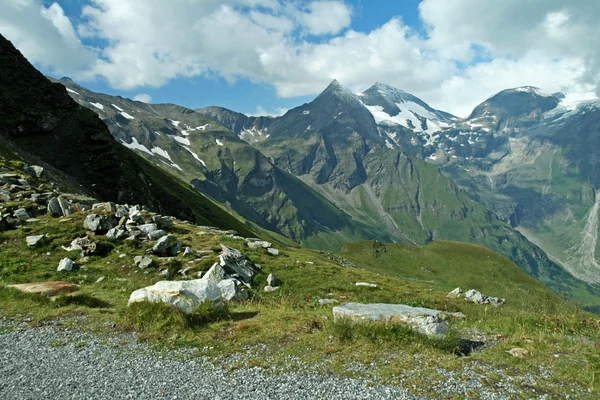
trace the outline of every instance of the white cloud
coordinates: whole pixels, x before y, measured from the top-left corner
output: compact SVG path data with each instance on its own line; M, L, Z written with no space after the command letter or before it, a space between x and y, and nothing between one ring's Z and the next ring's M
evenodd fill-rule
M140 93L136 95L135 95L133 99L133 100L138 101L145 103L151 103L152 99L153 98L149 95L145 93Z
M256 116L254 117L264 116L277 117L282 115L286 113L289 109L285 108L282 108L278 107L269 111L263 106L262 105L258 105L255 110L254 112L248 113L245 115L250 116Z
M307 6L307 11L298 13L297 16L298 21L307 29L309 33L315 35L332 34L336 34L350 25L352 11L343 1L314 1Z
M81 81L103 77L113 87L121 89L163 85L175 77L221 76L232 82L241 77L274 86L281 97L317 94L334 78L356 90L364 89L376 81L385 82L415 94L434 106L462 116L495 91L520 85L536 85L548 91L585 92L598 89L600 73L600 2L577 0L503 0L423 0L418 8L426 29L426 37L413 31L397 16L367 33L351 30L352 8L342 1L216 0L92 0L74 26L57 3L45 8L39 0L9 0L0 3L0 29L29 59L58 73L71 75ZM100 50L85 47L80 38L107 44Z

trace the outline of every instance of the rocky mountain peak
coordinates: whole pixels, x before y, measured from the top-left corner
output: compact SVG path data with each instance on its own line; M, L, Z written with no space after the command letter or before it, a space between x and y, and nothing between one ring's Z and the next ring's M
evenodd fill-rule
M534 86L522 86L501 91L492 96L475 108L469 118L478 118L493 115L499 120L507 120L515 118L535 119L545 112L553 109L560 103L560 98Z

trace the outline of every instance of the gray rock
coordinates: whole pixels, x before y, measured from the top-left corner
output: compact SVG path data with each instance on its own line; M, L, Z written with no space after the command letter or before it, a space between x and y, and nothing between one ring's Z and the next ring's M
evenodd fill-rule
M20 178L20 176L15 174L0 174L0 184L4 184L14 182L18 179Z
M142 217L139 210L137 209L130 209L129 214L129 220L133 222L140 222L142 219Z
M129 215L129 208L125 205L116 205L116 210L115 214L117 218L121 218L126 217Z
M11 194L9 191L2 189L0 191L0 201L7 202L11 200L12 198Z
M504 304L506 300L502 298L494 297L488 297L487 299L488 303L496 307L498 307Z
M270 286L275 287L280 286L281 281L272 274L269 274L267 278L267 282L268 286Z
M324 305L334 304L339 302L338 300L334 299L318 299L319 304Z
M106 280L106 277L104 276L102 276L98 278L95 282L96 283L100 283Z
M59 195L57 199L61 212L60 216L66 216L64 217L71 215L73 212L71 204L64 197L60 196Z
M428 336L437 337L441 337L445 335L449 328L449 323L444 317L444 313L438 310L418 307L412 307L401 304L372 304L350 303L345 303L333 308L334 320L345 318L360 322L379 321L390 323L398 323L406 325Z
M75 267L74 263L71 259L67 258L62 258L64 259L61 259L57 268L57 272L64 271L73 271Z
M172 228L173 224L172 220L166 217L158 215L152 217L152 222L157 224L160 229L168 230L168 229Z
M29 247L33 247L47 243L49 239L47 235L36 235L34 236L27 236L26 238L26 242Z
M223 301L242 301L248 299L248 292L245 287L241 286L237 280L232 278L228 279L224 279L217 284L221 293Z
M165 235L158 239L157 243L153 247L152 251L156 254L162 255L173 256L177 255L181 250L181 246L182 246L181 242L177 240L174 236L170 235Z
M27 187L31 186L30 185L28 181L24 179L18 179L17 181L19 185Z
M245 282L250 282L255 272L255 268L253 264L248 261L245 256L239 250L220 244L223 250L221 255L219 257L221 265L227 273L234 274L238 274Z
M90 214L86 216L83 224L84 228L90 231L97 233L104 233L115 227L118 224L115 218L104 215Z
M279 255L279 250L275 248L268 248L267 251L268 254L276 256L277 255Z
M151 286L137 290L132 293L128 302L128 305L140 302L161 302L176 307L186 314L190 314L199 308L202 304L209 303L214 309L219 310L223 308L221 293L216 283L210 280L196 279L195 280L179 281L161 281Z
M26 167L25 170L25 172L29 173L30 175L34 175L35 177L40 178L42 175L44 171L44 168L40 166L34 165Z
M267 293L274 292L280 289L279 287L273 287L268 285L266 286L265 286L263 290Z
M14 217L20 220L26 220L32 217L30 217L30 216L24 208L20 208L16 210L15 210L13 214Z
M372 288L376 288L378 287L377 284L370 283L364 282L358 282L354 285L357 286L368 287Z
M148 235L153 232L155 232L159 229L157 225L158 224L151 223L149 224L138 225L140 226L136 227L141 231Z
M49 213L53 216L57 217L62 216L62 212L58 199L55 197L53 197L49 199L47 207Z
M135 256L134 259L134 265L141 269L144 269L155 266L155 262L154 261L151 257L147 256Z
M505 303L505 299L500 298L496 297L490 297L474 289L471 289L465 293L465 301L472 302L476 304L491 304L496 307L503 305Z
M458 298L462 296L463 292L461 288L459 287L455 288L455 289L448 293L446 297L449 298Z
M257 239L247 239L247 246L252 249L266 248L264 249L271 248L272 244L270 242L264 241Z
M211 280L217 282L219 282L225 278L227 274L226 273L219 263L214 263L208 271L203 275L202 279Z
M156 240L168 234L167 233L165 230L159 229L158 230L151 232L148 235L148 239L152 240Z
M118 240L124 237L126 237L125 236L127 232L125 230L119 229L115 227L111 229L106 233L106 237L109 239L114 240Z
M183 252L183 256L186 257L194 257L196 256L196 252L190 247L188 246L187 248L186 246Z

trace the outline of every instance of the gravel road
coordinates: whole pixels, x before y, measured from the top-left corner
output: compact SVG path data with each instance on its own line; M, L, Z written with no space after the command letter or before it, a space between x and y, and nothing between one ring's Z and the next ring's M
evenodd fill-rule
M417 399L401 388L373 385L363 379L344 379L328 375L312 374L308 371L300 371L293 374L276 372L259 368L241 368L230 371L223 367L217 366L200 357L188 357L190 350L176 350L167 354L150 349L147 345L136 342L134 336L121 335L108 337L74 331L52 325L35 328L0 320L0 399L9 399L231 399Z

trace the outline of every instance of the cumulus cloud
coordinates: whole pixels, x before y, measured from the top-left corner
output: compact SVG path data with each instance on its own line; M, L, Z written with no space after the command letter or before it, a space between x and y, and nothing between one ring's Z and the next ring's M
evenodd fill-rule
M151 103L152 99L153 98L149 95L145 93L140 93L136 95L135 95L133 99L133 100L138 101L145 103Z
M0 31L17 45L29 59L61 74L68 74L83 80L101 77L115 88L128 90L148 86L162 86L175 77L220 76L232 82L240 78L274 86L281 97L291 97L318 93L334 78L355 90L364 89L376 81L385 82L415 94L436 107L464 116L478 103L498 90L521 85L536 85L549 91L584 92L597 90L600 74L600 24L600 2L548 0L454 0L423 0L419 6L419 15L425 26L425 35L412 30L398 16L366 33L351 29L352 8L343 1L218 0L180 0L168 2L161 0L91 0L76 20L68 18L57 3L45 8L39 0L8 0L0 3ZM82 45L82 39L89 43L103 43L99 50Z

